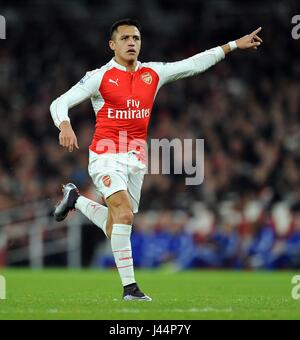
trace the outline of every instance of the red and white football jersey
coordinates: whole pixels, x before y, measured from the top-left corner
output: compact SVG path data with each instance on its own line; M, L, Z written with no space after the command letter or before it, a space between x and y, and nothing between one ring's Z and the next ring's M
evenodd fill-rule
M90 97L96 116L96 124L94 136L89 149L98 154L105 153L121 153L141 149L142 144L146 143L148 126L155 97L159 89L166 83L201 73L221 60L225 57L222 47L216 47L181 61L170 63L153 62L145 63L138 62L135 72L128 72L125 67L119 64L113 59L103 67L87 73L83 79L51 104L50 109L54 122L57 127L64 121L69 121L68 110ZM140 158L144 159L145 155Z

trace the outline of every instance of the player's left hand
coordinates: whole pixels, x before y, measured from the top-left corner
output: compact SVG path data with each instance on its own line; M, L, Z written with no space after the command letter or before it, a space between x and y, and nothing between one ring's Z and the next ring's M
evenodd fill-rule
M263 41L257 34L263 29L260 27L251 33L237 40L236 39L237 47L240 49L247 49L251 48L256 50L261 44Z

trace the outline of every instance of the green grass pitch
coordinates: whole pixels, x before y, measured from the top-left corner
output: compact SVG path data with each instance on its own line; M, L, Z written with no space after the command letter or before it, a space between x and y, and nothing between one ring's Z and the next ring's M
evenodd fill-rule
M52 270L32 271L24 269L8 269L1 271L0 275L4 276L6 281L6 300L0 300L0 319L85 319L128 320L180 320L223 319L300 319L300 300L293 300L291 294L293 286L290 279L297 273L287 272L251 272L201 271L173 272L168 270L148 271L136 271L136 277L143 291L153 298L153 302L126 302L121 299L121 288L117 272L112 270Z

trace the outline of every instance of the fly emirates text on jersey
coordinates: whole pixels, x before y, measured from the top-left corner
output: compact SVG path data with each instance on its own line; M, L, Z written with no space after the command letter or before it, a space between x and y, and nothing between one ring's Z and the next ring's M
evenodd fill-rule
M130 99L128 100L127 101L127 110L116 110L112 108L108 108L108 118L113 119L141 119L150 117L151 109L152 108L140 108L140 101L138 100Z

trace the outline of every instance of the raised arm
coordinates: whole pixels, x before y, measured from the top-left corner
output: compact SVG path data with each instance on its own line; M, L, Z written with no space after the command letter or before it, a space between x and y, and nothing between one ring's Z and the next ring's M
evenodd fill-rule
M60 129L59 140L60 145L69 149L71 153L76 146L77 150L79 148L76 136L71 125L70 119L68 113L71 108L75 106L89 98L93 96L98 89L99 81L99 70L95 70L97 71L88 72L83 79L68 91L62 95L52 102L50 109L51 115L55 125Z
M196 75L205 71L223 59L224 59L226 54L238 48L241 49L246 49L250 48L257 49L262 42L262 39L257 35L262 28L258 28L257 30L235 41L232 41L227 44L210 49L186 59L177 62L165 63L148 63L148 65L154 69L159 74L159 82L158 89L165 84L176 80Z
M222 46L222 48L225 54L227 54L236 49L236 48L241 49L256 49L260 46L263 41L258 35L258 33L263 29L260 27L251 33L242 37L242 38L236 40Z

